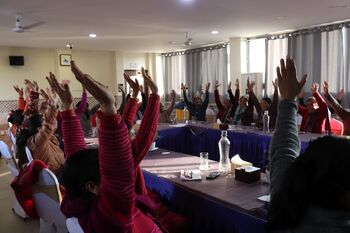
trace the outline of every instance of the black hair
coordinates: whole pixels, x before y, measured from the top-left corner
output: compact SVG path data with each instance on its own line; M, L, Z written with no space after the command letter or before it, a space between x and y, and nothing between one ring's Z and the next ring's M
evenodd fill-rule
M81 103L81 101L79 101L78 103L77 101L76 108L78 108ZM89 106L88 102L86 102L86 103L86 107L88 110Z
M8 122L18 126L22 124L24 118L23 111L23 110L18 109L16 110L10 112L12 113L10 113L8 118Z
M16 142L17 154L19 160L18 162L19 166L23 165L23 164L28 162L25 150L25 147L27 144L28 137L29 138L37 133L39 128L42 126L42 117L39 113L35 113L26 120L23 124L25 128L17 132L16 138Z
M291 229L297 227L307 211L308 205L313 205L332 210L343 210L347 208L341 199L350 189L350 158L349 154L350 148L350 140L343 138L329 136L325 136L310 142L304 153L297 157L294 163L289 168L286 173L280 189L275 195L271 201L271 210L269 214L269 222L268 226L269 230L282 229Z
M84 198L94 196L87 190L86 185L88 182L92 182L96 184L100 184L99 162L98 157L98 149L84 149L73 154L67 159L62 172L62 184L66 189L70 198L74 199L79 198Z
M270 107L272 103L272 102L270 98L269 97L265 97L261 99L267 102Z

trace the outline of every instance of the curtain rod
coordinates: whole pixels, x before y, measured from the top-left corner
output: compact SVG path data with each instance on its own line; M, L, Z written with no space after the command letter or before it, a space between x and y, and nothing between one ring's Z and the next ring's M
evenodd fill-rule
M185 55L183 54L197 53L199 52L211 50L225 48L227 47L229 43L227 42L223 42L225 43L216 44L208 46L191 49L175 52L161 53L161 56L165 56L166 57L170 56Z
M283 38L294 37L302 35L305 35L318 32L324 32L336 30L340 29L344 27L350 27L350 20L348 20L343 22L316 26L310 27L288 32L272 34L267 34L254 37L250 37L246 39L249 40L258 39L262 39L264 38L268 40L283 39Z

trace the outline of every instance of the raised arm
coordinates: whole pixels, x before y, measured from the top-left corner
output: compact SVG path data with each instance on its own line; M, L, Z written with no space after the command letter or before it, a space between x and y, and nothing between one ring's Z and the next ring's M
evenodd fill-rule
M24 95L23 88L19 88L18 85L15 85L13 86L15 90L18 94L18 104L17 108L21 110L24 110L25 106L24 101Z
M203 100L202 106L206 109L209 103L209 95L210 81L206 86L205 97L204 102Z
M262 109L260 105L259 101L256 96L253 90L254 86L255 86L255 82L253 80L252 82L248 81L248 86L247 86L249 98L250 101L251 99L251 102L250 102L255 108L259 116L262 114Z
M125 91L121 88L119 86L119 89L122 93L122 101L120 105L118 110L119 114L121 114L122 116L125 107L126 101L126 95Z
M155 83L151 79L151 78L142 71L144 79L147 83L150 88L152 92L149 99L149 104L147 105L145 113L138 132L136 137L132 142L132 147L134 158L135 167L139 164L147 153L155 137L157 131L159 112L159 108L160 98L158 94L158 88Z
M130 76L124 73L124 78L128 83L132 89L133 90L131 98L129 97L124 111L122 117L129 129L133 125L136 113L137 113L138 102L137 97L140 90L140 86L137 79L135 79L135 83L130 77Z
M127 228L129 233L132 222L132 215L135 204L135 189L134 163L131 152L130 142L128 136L128 131L120 116L116 112L115 103L115 99L112 93L104 86L96 81L87 74L83 74L73 61L71 63L72 70L76 77L94 97L98 100L101 105L101 112L98 114L101 121L99 132L99 162L101 178L100 193L98 204L93 213L96 218L106 218L109 213L114 213L118 215L118 224Z
M75 110L76 115L80 117L85 110L86 109L87 99L87 94L85 88L83 88L83 90L81 100L79 105Z
M346 111L338 102L332 95L328 90L328 82L326 81L324 81L323 87L324 93L324 95L327 100L331 106L334 110L335 112L342 120L343 121L347 120L350 116L350 112Z
M176 93L175 90L172 90L171 95L171 102L169 106L165 111L168 116L170 116L174 108L175 104Z
M188 108L192 108L193 107L193 103L189 101L187 97L186 90L187 89L185 85L183 84L181 84L181 88L183 92L184 100L184 101Z
M271 179L270 191L271 195L271 202L274 202L275 194L279 191L285 176L286 172L291 164L299 154L300 150L300 144L297 125L296 116L297 110L296 97L307 80L305 74L300 82L296 79L296 73L294 61L287 57L286 66L284 60L281 58L281 67L277 67L277 72L279 87L282 98L280 102L276 126L276 130L273 136L270 147L270 161L271 171L270 175Z
M80 150L86 149L87 148L86 144L84 140L84 134L81 126L79 117L75 113L72 103L73 103L73 98L69 89L68 84L60 84L51 72L50 75L47 79L52 89L57 93L60 98L62 102L62 131L64 143L64 149L66 157L68 157Z

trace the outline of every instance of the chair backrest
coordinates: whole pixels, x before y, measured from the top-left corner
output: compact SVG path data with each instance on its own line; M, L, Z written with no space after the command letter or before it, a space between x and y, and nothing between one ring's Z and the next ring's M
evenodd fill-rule
M330 122L332 133L339 135L343 135L343 123L340 121L336 119L332 118L331 117Z
M16 139L12 132L11 127L8 129L8 134L10 138L13 145L16 145Z
M4 142L0 140L0 151L2 156L6 161L7 166L9 170L14 177L18 176L19 172L16 165L14 158L12 153L8 147L8 145Z
M330 118L330 124L331 132L334 134L339 135L343 135L343 129L344 131L343 123L340 121L334 118ZM323 123L322 128L324 132L325 129L325 125L326 121L327 120L323 121Z
M56 226L57 232L68 232L66 225L66 218L63 214L60 209L60 204L62 200L62 197L60 192L59 185L58 181L54 173L52 173L49 169L45 168L40 171L38 178L38 182L32 187L33 197L38 214L40 218L47 222L52 222Z
M69 233L84 233L84 232L79 223L77 218L73 217L71 218L67 218L66 223Z
M28 146L25 146L25 150L28 162L29 164L33 159L32 154Z

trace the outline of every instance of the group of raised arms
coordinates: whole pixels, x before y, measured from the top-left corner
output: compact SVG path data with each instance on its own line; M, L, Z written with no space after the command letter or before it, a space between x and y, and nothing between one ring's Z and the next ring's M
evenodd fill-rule
M215 101L217 109L216 119L221 123L228 124L238 124L246 126L251 126L253 122L259 128L263 128L263 116L266 111L269 116L269 128L274 130L278 111L279 96L278 87L278 80L271 81L274 88L272 99L266 96L259 101L254 91L255 82L247 80L247 84L246 95L240 95L239 82L238 78L235 83L235 94L233 94L230 81L228 85L227 92L229 99L220 100L220 94L218 89L222 85L216 80L214 90ZM332 134L332 122L337 121L330 114L335 113L341 122L343 128L343 132L338 134L350 135L350 112L343 108L340 103L343 99L345 94L343 88L335 99L328 90L328 82L324 81L323 86L324 96L328 103L328 105L319 92L319 83L313 83L311 87L312 96L309 97L305 104L303 98L303 89L298 95L298 113L302 118L300 128L300 132L306 132L322 134L323 133ZM205 87L204 100L199 96L193 96L192 102L188 100L187 93L187 87L183 83L181 86L183 93L185 103L189 111L191 118L200 121L206 121L206 112L209 102L209 92L210 82ZM254 107L256 113L254 113Z
M28 171L27 167L33 165L39 161L56 175L62 188L63 200L61 204L61 212L68 217L76 217L85 233L94 232L138 232L142 233L171 232L187 232L186 219L179 216L177 222L161 221L168 216L177 215L169 210L164 210L149 197L140 164L147 153L155 137L160 116L166 121L170 118L175 99L175 91L171 94L173 101L167 110L160 103L157 86L142 68L142 77L146 86L150 89L150 94L145 95L143 101L140 105L137 96L142 89L137 80L133 81L128 75L123 74L132 91L127 97L123 91L124 99L118 109L114 95L108 88L79 69L76 63L71 61L71 70L75 77L83 86L82 100L74 106L71 92L68 84L61 84L51 72L46 78L50 88L40 90L37 82L25 80L25 89L14 86L19 95L18 109L10 113L9 121L11 125L9 135L13 136L14 150L17 157L20 173L15 185L25 185L33 170ZM91 136L93 126L91 120L95 114L98 123L98 148L89 148L85 142L85 137ZM129 132L133 125L138 111L142 111L142 120L136 136L131 138ZM90 110L87 104L87 91L99 103ZM30 150L33 161L29 159L26 148ZM160 216L159 211L163 212L167 216ZM43 101L38 101L41 94Z

